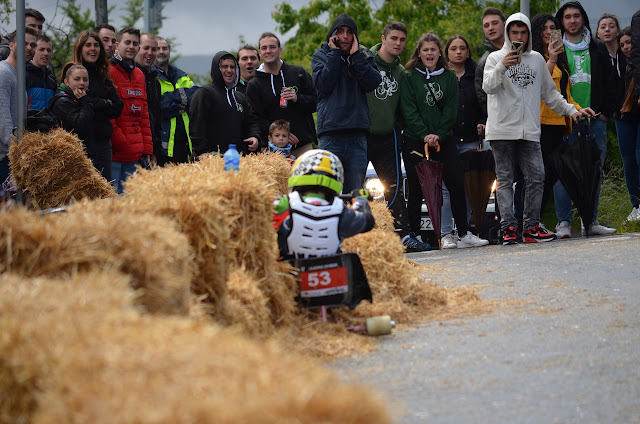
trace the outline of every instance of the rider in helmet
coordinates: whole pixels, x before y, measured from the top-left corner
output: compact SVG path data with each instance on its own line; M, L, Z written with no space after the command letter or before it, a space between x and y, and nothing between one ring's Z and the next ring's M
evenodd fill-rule
M281 259L307 258L327 256L339 253L343 239L372 229L375 222L367 199L368 195L365 190L354 191L352 208L345 207L344 201L339 197L343 187L344 173L342 165L337 156L325 150L312 150L303 154L295 161L288 183L290 193L275 202L274 226L278 229L278 242Z

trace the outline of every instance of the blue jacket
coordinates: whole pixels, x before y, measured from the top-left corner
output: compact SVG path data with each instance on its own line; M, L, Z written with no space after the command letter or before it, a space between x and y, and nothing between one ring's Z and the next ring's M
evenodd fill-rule
M48 106L49 101L56 93L56 88L57 88L55 76L49 67L42 69L30 62L26 64L26 79L27 105L28 110L29 109L41 110Z
M317 122L318 136L330 132L351 132L361 130L368 135L370 126L369 111L366 93L375 90L381 82L381 77L375 62L374 55L362 45L353 55L343 56L340 49L332 49L328 46L328 42L324 42L320 48L313 54L312 61L313 81L318 95L317 114ZM348 26L354 28L355 24L349 16L344 14L336 19L327 36L327 41L338 26ZM357 29L353 32L357 35Z

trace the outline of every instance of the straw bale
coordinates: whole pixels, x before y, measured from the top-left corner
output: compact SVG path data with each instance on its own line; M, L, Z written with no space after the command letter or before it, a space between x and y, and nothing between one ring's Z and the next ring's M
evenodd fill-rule
M337 376L308 359L287 352L271 343L253 341L235 335L216 326L201 324L177 317L140 315L125 305L113 305L110 311L101 307L101 298L127 283L112 284L112 277L98 278L93 276L82 282L79 276L71 281L26 281L20 278L0 278L0 357L5 358L0 376L21 374L37 384L33 386L24 385L23 395L16 399L23 407L3 410L8 422L16 422L18 415L33 423L182 423L205 422L227 423L250 422L277 423L385 423L390 421L383 402L361 386L342 383ZM15 384L15 379L0 379L0 391L5 392L5 384Z
M387 231L375 229L345 240L343 250L358 253L368 278L372 290L373 304L363 302L354 312L356 316L368 316L389 314L396 320L405 322L418 320L425 317L431 309L447 305L447 290L426 282L420 278L421 269L404 257L404 248L396 235Z
M395 232L394 224L395 220L390 211L387 207L387 202L373 201L369 203L375 220L375 228L382 230L391 232Z
M246 332L255 336L263 337L274 332L272 315L267 305L267 299L259 287L258 281L249 273L244 269L240 268L231 270L228 282L227 280L228 294L225 304L225 314L228 325L238 325Z
M291 174L292 165L290 161L282 155L278 154L270 154L262 153L254 155L248 155L241 158L240 169L248 168L250 171L262 176L265 184L273 187L274 193L283 195L288 193L288 180Z
M29 277L38 276L67 276L79 270L99 269L116 270L132 276L131 284L134 289L140 289L142 293L137 302L151 312L187 314L189 307L189 283L194 272L193 255L185 236L176 230L172 222L163 218L147 214L131 214L120 212L76 211L72 214L52 214L44 216L18 208L0 215L0 272L10 272Z
M29 192L37 205L42 209L63 206L84 198L93 199L109 198L117 195L109 183L101 176L87 156L82 143L77 136L58 128L45 133L39 132L26 132L19 145L12 144L9 154L12 174L15 178L19 187Z

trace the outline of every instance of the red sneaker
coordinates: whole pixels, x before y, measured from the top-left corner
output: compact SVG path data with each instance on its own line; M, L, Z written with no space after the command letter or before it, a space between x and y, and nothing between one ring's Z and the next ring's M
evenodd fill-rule
M524 243L529 243L548 242L556 239L556 235L548 230L541 224L537 224L534 228L526 230L523 233Z

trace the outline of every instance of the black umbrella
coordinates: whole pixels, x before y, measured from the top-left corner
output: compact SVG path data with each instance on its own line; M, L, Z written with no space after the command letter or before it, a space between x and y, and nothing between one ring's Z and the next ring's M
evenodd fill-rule
M559 178L579 212L585 229L585 235L588 236L593 217L599 182L602 174L601 151L597 146L594 137L589 134L589 120L578 124L577 138L574 144L563 143L551 154L550 158Z
M443 201L442 196L442 178L444 170L444 165L440 162L429 159L429 147L425 143L425 159L416 166L416 170L423 195L435 234L440 245L441 233L441 210ZM437 146L437 151L440 151L440 146Z

